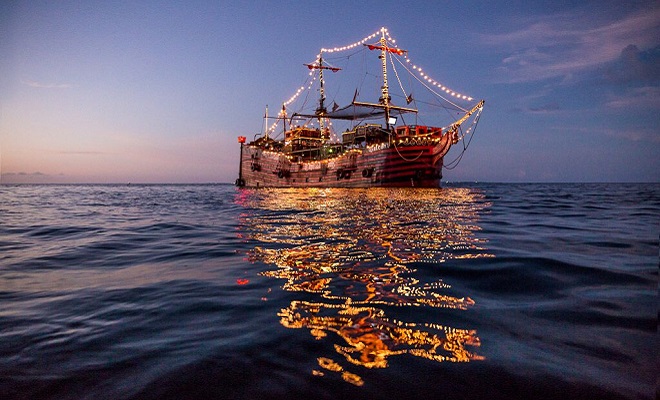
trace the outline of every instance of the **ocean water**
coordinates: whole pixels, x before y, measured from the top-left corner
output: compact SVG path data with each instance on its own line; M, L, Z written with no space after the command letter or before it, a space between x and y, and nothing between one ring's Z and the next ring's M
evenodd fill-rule
M651 399L657 397L657 306L660 218L660 184L452 184L440 189L380 189L250 190L221 185L0 185L0 398L5 399L485 399Z

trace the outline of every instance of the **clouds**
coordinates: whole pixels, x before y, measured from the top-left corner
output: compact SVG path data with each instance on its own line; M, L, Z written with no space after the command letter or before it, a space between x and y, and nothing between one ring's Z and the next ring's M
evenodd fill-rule
M635 127L626 127L623 129L605 129L604 132L605 135L612 138L621 139L632 142L645 142L654 143L655 145L660 144L660 134L655 127L641 126Z
M28 172L22 172L14 173L10 172L0 174L0 183L5 184L27 183L31 183L35 184L40 183L58 183L63 181L64 177L51 175L40 172L26 173Z
M529 108L529 112L533 113L542 114L552 113L560 110L561 109L558 103L556 102L550 102L552 103L545 104L541 106L535 107L531 107Z
M621 110L638 109L642 110L653 109L660 109L660 87L654 86L645 86L628 89L624 94L616 96L612 96L605 104L606 107L612 110Z
M81 155L85 156L89 155L90 156L103 155L107 154L106 152L98 151L59 151L58 154L71 155Z
M605 77L609 80L615 83L644 82L660 82L660 45L646 51L641 51L635 44L630 44L622 50L619 58L606 69Z
M72 85L68 84L61 84L43 83L35 81L29 80L22 80L21 82L26 85L33 88L44 89L67 89L72 87Z
M571 79L577 74L603 67L609 63L620 61L622 67L610 69L610 75L620 80L636 77L647 78L657 74L657 57L660 34L660 7L656 6L606 21L591 22L593 15L590 11L565 13L535 17L533 21L526 21L521 28L507 33L484 35L480 38L483 44L498 49L505 53L497 70L500 81L508 83L531 82L554 78ZM623 72L623 68L633 66L633 71L628 75Z

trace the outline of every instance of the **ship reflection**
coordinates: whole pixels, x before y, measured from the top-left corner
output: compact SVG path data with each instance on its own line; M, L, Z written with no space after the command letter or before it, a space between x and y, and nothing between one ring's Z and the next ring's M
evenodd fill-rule
M437 307L465 310L475 302L467 296L458 297L447 293L451 287L439 279L424 283L419 276L429 276L441 271L439 264L451 259L492 257L483 246L483 240L476 237L478 215L488 205L481 194L470 189L288 189L284 190L240 190L237 200L246 210L242 222L250 239L258 243L250 254L251 260L263 262L274 267L264 272L264 276L281 279L286 291L311 293L314 301L298 299L279 312L280 323L287 328L307 329L317 340L331 340L337 355L353 365L368 368L386 368L390 356L407 354L439 362L466 362L483 358L473 351L481 342L474 330L454 328L428 321L404 321L411 307ZM347 382L357 385L364 383L361 377L327 355L318 359L319 368L312 371L314 375L337 373Z

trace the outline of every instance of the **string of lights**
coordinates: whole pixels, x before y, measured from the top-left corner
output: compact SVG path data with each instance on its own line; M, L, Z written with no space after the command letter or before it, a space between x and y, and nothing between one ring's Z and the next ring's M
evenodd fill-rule
M314 83L317 79L317 74L314 73L314 71L310 71L309 76L312 78L306 88L305 85L298 88L297 90L287 101L283 102L283 108L279 112L276 121L267 129L268 135L274 132L276 128L280 121L280 119L284 117L286 113L285 108L295 101L300 95L302 93L306 90L311 90Z
M458 92L437 81L424 72L423 68L413 63L406 52L402 51L395 54L402 56L406 63L410 65L410 69L398 59L397 61L412 74L418 74L418 80L436 95L448 101L449 101L436 91L432 89L429 85L436 88L441 92L460 100L472 101L473 97ZM316 57L316 61L311 65L320 65L323 53L331 53L342 52L357 48L375 39L380 35L384 35L389 43L395 48L400 50L395 40L390 34L387 28L383 27L377 31L365 37L360 40L344 46L329 48L321 48L320 52ZM296 101L303 92L310 90L319 77L318 70L310 68L309 76L311 77L308 85L300 86L292 96L283 103L283 107L278 114L276 121L267 130L268 134L273 133L280 121L286 114L286 107ZM391 59L394 53L389 53ZM397 79L399 78L397 73Z
M381 28L380 30L368 36L357 42L352 43L352 44L340 47L335 47L331 49L329 48L322 48L321 51L327 53L340 52L352 49L365 44L368 41L372 40L382 33L387 31L386 28ZM320 53L317 57L320 57Z
M472 101L473 97L462 94L452 89L428 76L421 67L412 62L412 61L408 56L406 51L402 54L407 64L411 64L412 69L424 80L451 96L463 100ZM398 45L396 45L396 40L390 35L388 30L383 26L380 30L362 39L361 40L345 46L330 48L322 48L321 51L327 53L340 52L352 49L358 46L363 45L367 42L374 39L380 34L385 34L387 39L394 47L398 49ZM320 53L317 57L317 60L320 56Z
M421 67L416 65L412 61L408 56L406 51L403 56L407 64L411 64L412 69L417 72L420 77L432 85L438 88L448 94L452 96L463 100L472 101L473 99L472 97L459 93L451 89L439 82L433 79L426 74ZM387 38L394 46L398 48L396 44L396 40L392 38L386 28L382 28L382 30L385 34Z

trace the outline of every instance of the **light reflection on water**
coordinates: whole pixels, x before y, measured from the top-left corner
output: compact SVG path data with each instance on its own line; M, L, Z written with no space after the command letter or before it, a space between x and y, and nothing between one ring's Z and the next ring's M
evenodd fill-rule
M431 321L403 321L394 317L397 307L447 308L464 311L475 304L467 294L458 297L447 293L451 286L440 280L424 282L418 269L438 269L445 260L494 256L484 248L484 240L477 237L479 214L490 205L476 189L451 188L445 189L329 189L241 190L236 199L247 211L240 217L250 240L256 244L250 255L252 261L265 263L272 268L262 272L264 276L282 280L284 291L312 293L315 300L297 299L278 313L282 325L288 328L306 329L318 340L331 340L337 356L324 355L317 358L319 368L311 372L319 377L327 373L339 373L345 381L359 386L364 383L360 375L346 370L351 364L366 368L386 368L390 356L407 354L439 362L467 362L484 358L474 351L481 343L475 330L447 326Z

